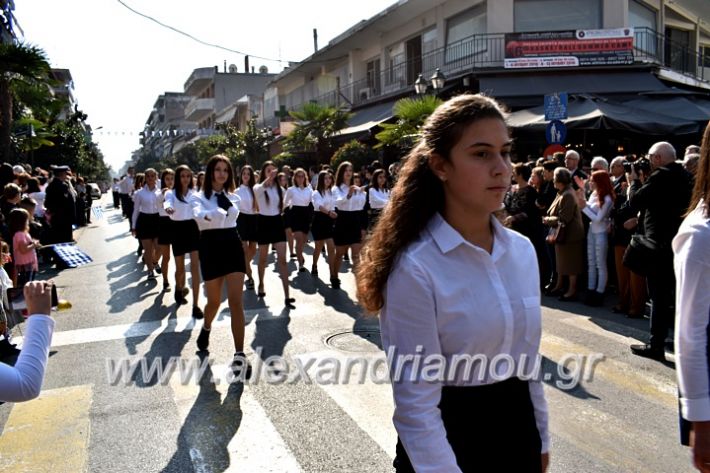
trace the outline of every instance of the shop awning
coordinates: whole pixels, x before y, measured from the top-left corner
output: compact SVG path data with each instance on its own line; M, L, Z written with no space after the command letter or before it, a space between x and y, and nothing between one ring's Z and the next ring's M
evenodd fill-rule
M496 98L531 96L542 96L549 93L558 92L596 94L612 94L634 93L652 91L661 91L669 88L648 71L635 71L596 73L578 71L573 74L521 74L502 77L480 77L479 82L481 92Z
M710 118L710 102L703 100L694 99L683 96L669 96L647 96L623 103L629 107L660 113L687 120L697 121L706 123Z
M360 133L368 131L383 122L393 117L393 108L395 101L391 101L356 110L348 122L348 127L341 130L336 136L354 135Z
M595 97L587 96L578 96L570 98L568 105L568 114L569 118L564 121L568 129L587 130L598 129L624 131L653 135L690 134L698 132L699 128L698 123L689 119L684 119L648 110L641 109ZM508 122L511 127L518 129L544 132L549 122L544 119L544 106L540 106L515 112L509 115Z

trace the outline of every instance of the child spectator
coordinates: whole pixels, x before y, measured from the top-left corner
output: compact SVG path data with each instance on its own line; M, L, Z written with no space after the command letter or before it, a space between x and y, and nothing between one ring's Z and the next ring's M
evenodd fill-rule
M0 200L0 210L7 222L9 215L10 211L18 207L19 203L21 199L21 189L18 185L13 183L10 183L5 185L2 198Z
M32 198L28 196L24 196L20 202L19 206L28 212L30 217L29 220L30 229L29 231L32 238L38 240L42 241L43 233L43 224L35 220L36 211L37 207L37 202Z
M0 358L12 356L20 352L14 345L9 342L9 326L8 322L9 304L7 290L13 287L12 281L3 266L11 260L10 255L10 249L6 242L0 240Z
M12 209L9 216L8 223L13 243L13 256L17 275L18 287L23 287L25 283L34 280L35 275L38 270L38 262L36 248L40 246L39 241L32 238L29 232L30 228L30 214L22 208Z

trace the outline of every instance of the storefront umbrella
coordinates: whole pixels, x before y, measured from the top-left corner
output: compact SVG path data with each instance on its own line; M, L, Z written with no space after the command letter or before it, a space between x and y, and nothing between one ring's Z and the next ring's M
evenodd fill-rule
M647 111L656 112L675 117L705 123L710 119L710 102L700 99L690 99L684 96L655 96L653 97L644 97L625 102L624 105L633 108L642 109Z
M630 132L651 135L679 135L696 133L699 129L698 123L688 119L682 119L657 112L631 107L627 105L608 101L597 96L571 96L568 106L568 119L563 120L569 130L610 130ZM512 113L508 117L508 123L512 128L528 131L544 131L548 123L544 118L544 106L540 106Z

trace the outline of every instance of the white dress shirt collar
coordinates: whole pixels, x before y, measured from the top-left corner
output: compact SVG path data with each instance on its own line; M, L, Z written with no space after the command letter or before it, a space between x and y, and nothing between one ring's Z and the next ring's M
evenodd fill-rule
M462 235L455 229L437 212L430 220L426 228L441 251L445 254L453 250L462 244L479 251L485 252L485 250L464 239ZM493 250L491 254L493 261L497 261L506 252L506 248L510 243L510 236L500 222L493 216L491 216L491 224L493 228L494 239ZM496 244L496 240L499 240L501 244Z

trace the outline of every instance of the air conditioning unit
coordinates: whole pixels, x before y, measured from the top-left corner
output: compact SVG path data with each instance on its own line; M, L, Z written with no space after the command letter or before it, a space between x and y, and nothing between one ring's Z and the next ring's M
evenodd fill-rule
M359 101L365 101L370 99L372 95L372 89L369 87L365 88L360 89L358 93Z

